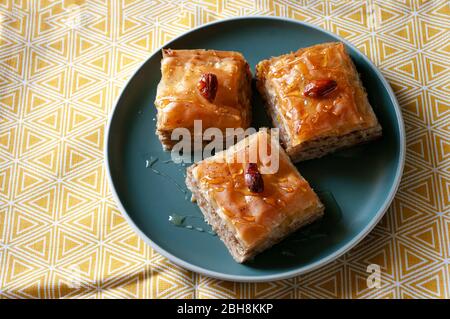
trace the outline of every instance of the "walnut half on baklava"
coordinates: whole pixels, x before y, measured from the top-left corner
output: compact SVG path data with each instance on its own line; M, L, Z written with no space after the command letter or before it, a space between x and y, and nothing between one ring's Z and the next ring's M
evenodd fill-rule
M325 43L302 49L295 52L259 62L256 68L257 88L265 100L267 111L276 127L280 128L280 138L288 154L294 162L320 157L335 150L369 141L381 136L382 130L369 102L364 88L354 65L342 43Z
M226 128L249 128L251 117L251 73L249 67L242 54L232 51L200 50L176 50L164 49L161 64L162 77L158 86L155 103L157 110L157 125L156 132L165 150L169 150L178 142L170 137L175 128L187 128L193 138L194 120L202 120L202 132L211 127L219 128L224 134Z
M207 221L225 244L233 257L238 262L244 262L251 259L257 254L270 247L301 227L312 222L323 215L324 207L314 191L293 165L276 138L262 130L242 140L230 148L191 166L187 170L186 183ZM262 148L265 144L269 152L255 152L255 148ZM274 154L278 155L278 167L274 166L270 168L275 160ZM250 162L252 157L251 153L258 154L254 161ZM249 161L240 161L236 159L246 159Z

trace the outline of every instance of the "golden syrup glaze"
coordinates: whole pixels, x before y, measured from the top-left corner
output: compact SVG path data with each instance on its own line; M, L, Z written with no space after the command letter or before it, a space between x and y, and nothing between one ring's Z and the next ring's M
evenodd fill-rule
M194 120L202 120L203 127L232 128L242 127L247 128L249 124L250 94L250 83L251 75L247 62L239 52L207 50L170 50L163 50L163 58L161 62L162 78L158 86L155 104L158 111L157 129L162 130L172 130L177 127L192 128ZM204 73L212 73L217 76L218 84L217 92L214 100L210 102L201 95L197 88L197 84Z
M275 104L278 109L281 119L285 126L294 146L313 139L330 136L340 136L358 130L374 127L379 123L369 103L364 89L360 83L358 74L342 43L326 43L302 49L292 53L262 61L257 66L257 72L258 80L264 83L265 87L275 98ZM327 96L319 98L305 97L303 91L310 80L321 80L330 79L337 82L337 88Z
M240 152L247 152L261 141L262 135L268 133L261 131L241 141L226 151L219 153L212 157L198 163L193 172L194 177L198 182L199 187L212 198L218 212L227 222L229 226L234 228L237 235L247 248L254 247L269 236L272 230L288 218L296 217L312 207L320 204L319 199L307 182L298 172L277 142L273 139L264 139L265 142L277 144L276 151L280 152L279 169L275 174L262 174L264 182L264 191L260 193L251 193L245 183L244 174L246 163L239 163L231 160ZM257 159L257 164L260 169L267 163L267 157L259 155ZM243 147L246 139L249 147Z

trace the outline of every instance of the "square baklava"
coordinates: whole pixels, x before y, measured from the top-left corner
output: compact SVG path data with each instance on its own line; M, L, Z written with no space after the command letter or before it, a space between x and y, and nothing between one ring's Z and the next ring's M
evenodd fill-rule
M300 49L298 51L259 62L256 68L257 88L265 101L267 112L272 119L273 125L280 129L280 139L288 154L294 162L320 157L336 150L372 140L381 136L382 130L368 100L367 95L354 65L342 43L326 43Z
M186 183L207 221L225 244L235 260L241 263L251 259L257 254L270 247L301 227L312 222L323 215L324 207L316 194L305 179L301 176L279 143L278 138L271 135L264 129L245 138L230 148L191 166L187 169ZM278 156L278 166L272 166L276 159L273 155ZM265 146L268 152L255 151ZM252 155L255 160L251 161Z
M220 128L226 139L226 128L248 128L251 120L251 80L252 76L248 64L241 53L230 51L204 50L175 50L165 49L162 53L161 69L162 77L157 89L155 104L157 109L157 125L156 132L165 150L170 150L179 140L170 138L175 128L185 128L189 130L193 139L194 134L200 134L210 127ZM194 120L201 120L201 132L194 132Z

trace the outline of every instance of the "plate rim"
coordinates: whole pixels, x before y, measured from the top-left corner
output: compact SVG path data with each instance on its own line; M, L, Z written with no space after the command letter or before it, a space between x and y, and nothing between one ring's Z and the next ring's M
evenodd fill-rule
M149 245L160 254L179 266L191 271L222 280L240 282L264 282L291 278L314 270L335 260L357 245L360 241L366 237L379 222L390 206L398 190L404 169L406 148L406 143L404 123L400 107L397 99L389 83L375 64L363 53L347 40L335 34L316 25L306 22L285 17L257 15L252 16L244 16L221 19L195 27L177 36L168 42L159 47L150 54L148 58L139 65L126 82L115 102L108 117L104 140L104 159L108 181L111 193L122 215L134 231ZM331 254L311 264L291 270L269 275L230 275L200 267L183 260L162 248L154 242L145 234L140 229L134 222L128 214L119 197L113 182L109 162L109 154L108 154L111 125L118 105L126 89L131 81L146 63L165 47L185 36L191 33L219 24L242 20L254 20L252 19L271 20L275 20L297 24L308 27L332 36L357 52L366 63L373 69L387 91L390 98L393 103L395 113L398 119L400 147L399 152L399 158L400 162L395 173L395 180L391 188L388 196L381 207L367 225L345 245Z

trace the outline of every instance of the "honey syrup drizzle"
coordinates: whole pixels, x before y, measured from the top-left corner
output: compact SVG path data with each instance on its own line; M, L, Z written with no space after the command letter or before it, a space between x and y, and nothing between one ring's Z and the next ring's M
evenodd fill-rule
M185 228L190 230L194 230L200 232L204 232L214 236L218 235L212 230L206 230L202 227L194 226L190 224L185 224L185 221L189 218L197 218L202 219L202 218L198 216L187 215L181 216L183 215L174 214L170 214L168 220L173 226Z
M186 189L181 185L172 177L160 171L153 166L160 160L156 157L150 157L150 160L146 160L146 165L145 167L150 169L151 171L157 175L161 176L172 182L180 192L184 194L185 201L189 199L189 195ZM165 161L162 163L170 163L170 161Z

